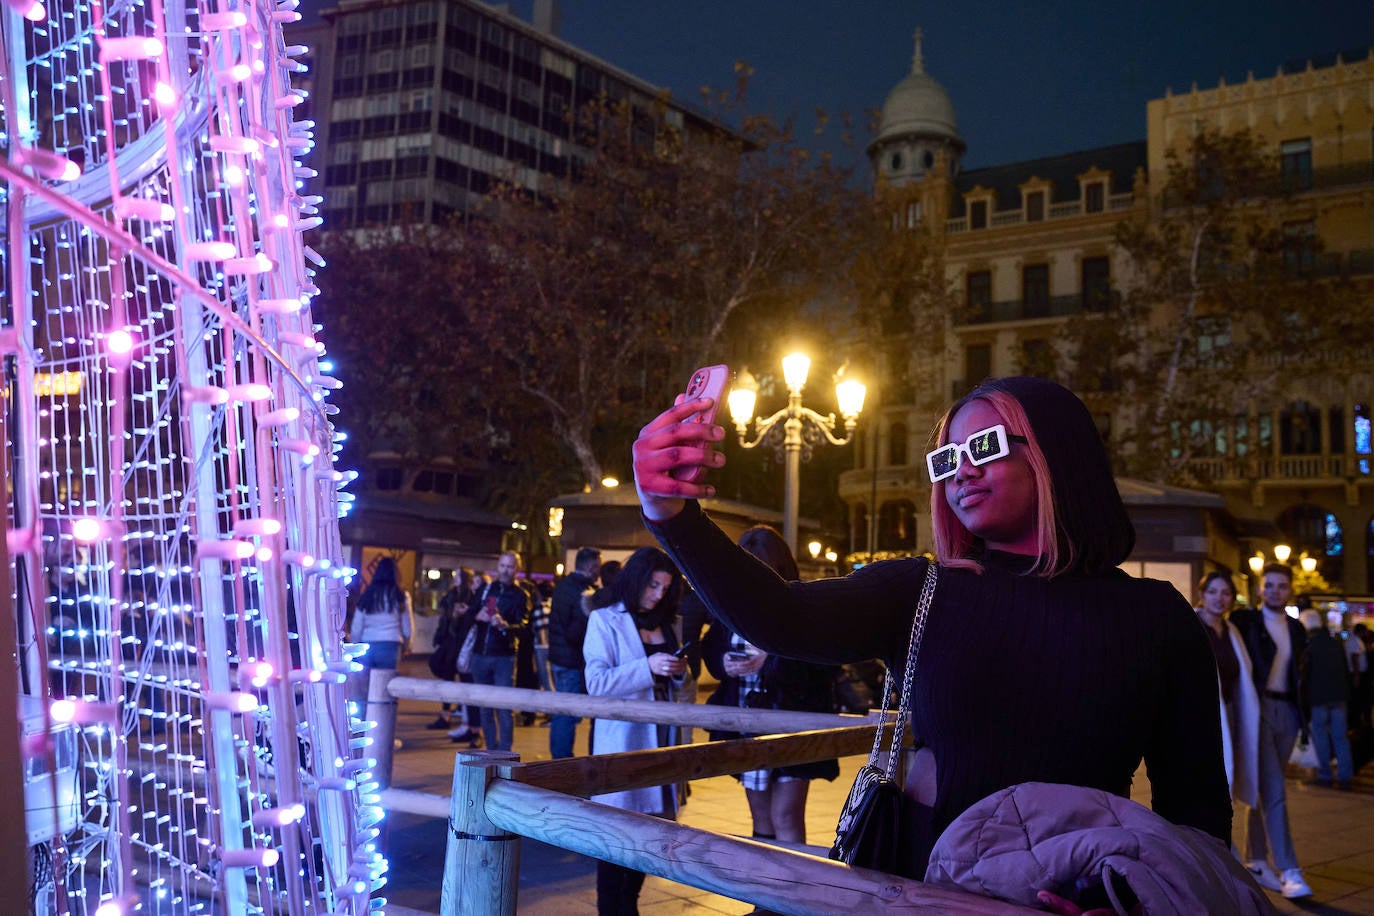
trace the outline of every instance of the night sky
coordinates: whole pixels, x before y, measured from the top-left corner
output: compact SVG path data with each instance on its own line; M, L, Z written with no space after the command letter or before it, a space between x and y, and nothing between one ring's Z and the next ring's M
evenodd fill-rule
M644 80L671 88L676 97L696 102L700 86L731 87L735 60L746 60L755 70L750 107L779 115L795 114L809 126L815 108L852 114L860 126L910 68L914 28L923 27L926 70L950 92L967 149L965 169L1144 139L1146 101L1173 92L1244 80L1249 70L1258 78L1273 76L1281 63L1374 45L1374 2L1363 0L1156 0L1144 4L1081 0L980 0L935 4L895 0L563 0L560 36ZM527 21L532 0L515 0L510 8ZM303 11L328 7L324 0L303 0Z

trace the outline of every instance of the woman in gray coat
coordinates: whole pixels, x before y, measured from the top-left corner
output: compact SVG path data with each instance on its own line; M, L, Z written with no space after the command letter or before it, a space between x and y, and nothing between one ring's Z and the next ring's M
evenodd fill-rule
M639 700L674 701L685 680L686 663L674 655L681 645L676 612L681 577L665 553L648 546L633 553L611 586L617 603L592 611L584 643L587 694ZM673 726L599 719L595 725L595 751L599 754L658 748L677 744L677 730ZM606 916L637 913L637 900L645 874L607 862L597 862L597 913ZM679 801L675 785L666 785L591 796L595 802L675 820Z

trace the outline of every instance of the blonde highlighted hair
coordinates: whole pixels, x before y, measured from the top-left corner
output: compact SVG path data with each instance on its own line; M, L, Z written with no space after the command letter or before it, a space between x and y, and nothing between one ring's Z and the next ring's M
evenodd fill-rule
M1036 492L1036 546L1038 558L1030 573L1047 578L1060 574L1074 565L1074 544L1061 538L1052 478L1047 460L1022 405L1009 393L997 389L980 388L951 407L940 420L934 434L934 447L948 444L949 426L956 411L975 400L983 401L997 414L1009 434L1023 437L1028 441L1020 447L1030 469ZM982 565L971 556L978 539L961 522L947 501L945 488L954 478L947 478L932 484L931 511L934 544L937 560L943 566L981 571Z

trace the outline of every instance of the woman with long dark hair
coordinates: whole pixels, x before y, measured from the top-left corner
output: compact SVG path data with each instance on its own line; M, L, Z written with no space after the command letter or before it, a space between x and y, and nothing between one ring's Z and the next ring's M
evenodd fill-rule
M674 701L685 680L686 664L674 654L681 644L676 611L681 588L679 573L664 552L647 546L630 555L611 586L615 604L592 611L583 643L587 694L641 700ZM595 751L600 754L667 747L677 743L677 728L665 725L600 719L595 722ZM637 913L637 899L645 878L644 873L599 860L597 870L597 903L599 916L616 916ZM680 802L676 785L665 785L592 796L592 800L624 809L675 820Z
M353 616L349 637L352 642L369 644L368 650L359 660L365 667L359 679L364 697L371 668L395 669L411 636L411 603L409 595L399 587L396 561L388 556L377 561L370 580L359 600Z
M1234 605L1236 590L1230 574L1214 570L1204 576L1198 586L1200 602L1197 612L1207 631L1217 665L1221 695L1224 761L1233 799L1252 809L1257 806L1258 776L1258 739L1260 708L1258 693L1252 680L1252 664L1241 634L1227 618Z
M920 877L939 832L974 803L999 790L1027 782L1061 783L1126 796L1141 759L1147 764L1155 813L1229 841L1231 806L1222 759L1215 662L1190 604L1169 583L1131 577L1117 568L1132 551L1134 533L1092 416L1075 395L1053 382L1035 377L986 380L952 406L939 422L926 464L931 474L932 542L940 568L914 684L910 727L920 749L907 784L925 803L909 846L898 850L903 874ZM927 564L921 557L872 563L841 579L789 583L737 546L707 519L695 500L715 495L706 478L687 482L672 473L680 467L719 468L726 459L714 447L726 430L689 421L711 402L699 398L672 407L645 426L633 448L636 481L648 526L714 612L750 642L770 652L833 665L879 656L902 665Z

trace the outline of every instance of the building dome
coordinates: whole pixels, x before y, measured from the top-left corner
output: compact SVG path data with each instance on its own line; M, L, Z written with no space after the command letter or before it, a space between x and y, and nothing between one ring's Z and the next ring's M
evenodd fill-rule
M891 178L909 178L928 171L935 151L944 150L954 164L967 146L958 133L954 108L946 90L925 71L922 50L922 30L915 32L915 44L911 72L890 91L882 107L878 132L868 151L876 166ZM909 162L907 153L918 154Z

